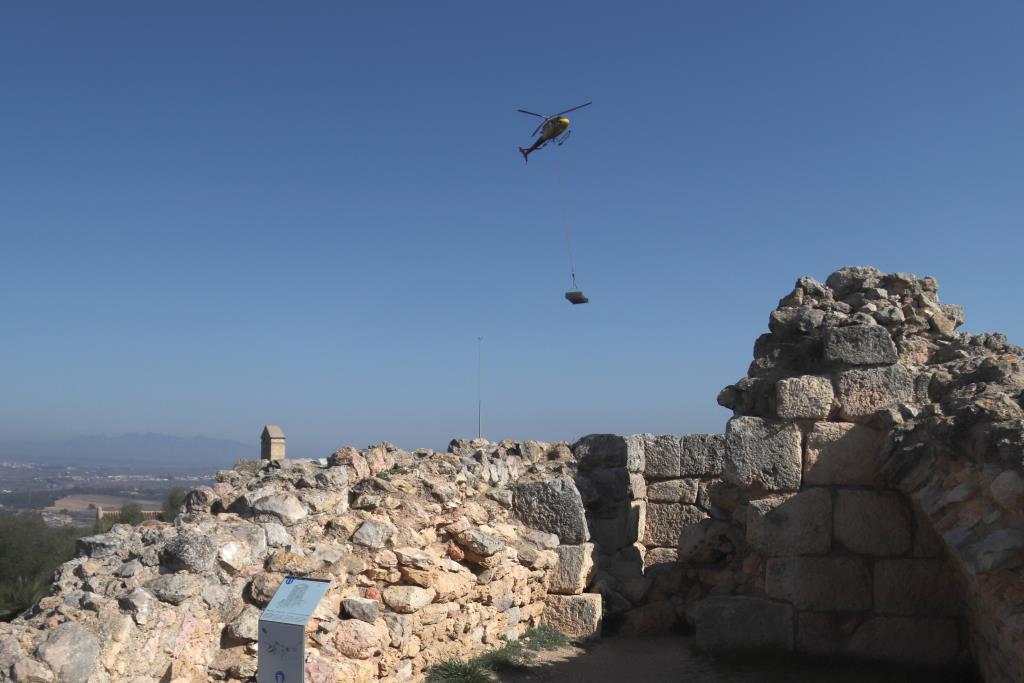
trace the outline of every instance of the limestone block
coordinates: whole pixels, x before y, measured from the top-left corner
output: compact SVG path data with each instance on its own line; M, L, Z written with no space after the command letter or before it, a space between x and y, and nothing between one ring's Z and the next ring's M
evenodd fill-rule
M671 480L656 482L647 487L647 501L652 502L663 502L674 503L695 504L699 486L699 479L675 479Z
M683 530L687 525L699 522L707 517L707 513L693 505L649 503L646 510L646 523L644 532L641 542L648 546L677 547Z
M959 597L960 589L946 560L930 559L889 559L876 561L874 569L874 609L877 614L911 616L957 616L960 606Z
M776 556L825 554L830 550L832 530L832 508L831 497L827 489L815 487L806 489L797 494L789 496L777 496L751 501L747 507L747 543L765 555Z
M788 605L759 598L740 596L716 596L703 599L697 606L695 613L697 647L703 651L718 655L748 652L759 652L775 650L788 651L793 650L793 608Z
M725 434L686 434L681 439L681 445L680 476L687 477L717 476L721 474L725 455Z
M803 467L803 485L880 485L880 479L875 457L880 444L881 434L877 431L862 425L848 423L817 422L807 435L806 452Z
M606 570L619 581L627 581L641 576L643 572L646 550L641 544L635 544L621 550L613 556L607 567L603 561L600 566L602 570Z
M549 575L549 592L557 594L569 595L583 593L593 577L595 568L594 555L594 544L587 543L578 545L562 545L555 549L558 556L558 563L554 569Z
M293 525L307 516L307 510L295 496L287 493L271 493L254 499L249 502L249 507L254 519L261 521L277 521L285 525Z
M426 589L418 586L389 586L383 590L383 598L388 607L401 614L411 614L431 603L436 595L436 591L430 587Z
M840 405L840 414L843 419L857 422L868 417L876 411L891 407L897 404L913 402L915 398L913 374L904 366L897 364L892 366L864 369L854 369L840 372L837 381L837 399Z
M797 491L801 482L801 434L796 424L768 421L761 418L743 416L730 419L727 427L725 457L723 468L723 479L733 485L767 491Z
M513 510L517 517L526 525L542 531L556 534L562 543L575 545L589 541L589 536L583 504L579 492L571 479L563 476L557 478L537 481L518 482L513 489Z
M389 523L371 519L364 521L352 536L352 542L358 545L373 549L378 549L383 548L385 544L397 531L397 527Z
M778 417L784 419L824 419L829 416L833 404L834 394L831 380L825 377L807 375L798 377L780 379L776 385L776 401Z
M646 498L646 482L643 474L631 473L629 475L629 496L633 499L642 499Z
M673 629L677 622L677 616L674 606L669 601L659 601L633 609L626 613L624 620L618 634L624 636L641 636L665 633Z
M679 559L684 562L705 563L717 562L731 553L739 546L741 541L740 534L735 527L723 521L709 518L688 526L683 530L678 549Z
M860 558L842 557L791 557L769 559L766 565L765 590L769 597L790 601L798 610L845 610L852 611L870 609L872 602L871 578L866 564Z
M899 494L857 490L839 490L837 494L834 512L834 527L835 539L853 553L879 556L894 556L903 554L911 548L911 518L909 509Z
M380 614L380 602L376 600L353 596L342 599L342 610L345 616L363 621L371 624L375 622Z
M645 574L660 570L678 563L678 552L676 548L661 547L648 549L644 556L644 570Z
M68 622L58 625L48 633L45 639L36 649L36 656L45 663L55 672L62 683L86 683L96 669L100 653L100 644L90 630L75 622Z
M338 651L347 657L355 659L366 659L372 656L380 647L380 640L376 628L371 624L358 619L347 619L339 622L334 632L334 644Z
M572 446L572 450L582 470L604 467L626 467L629 472L643 472L645 455L644 435L621 436L612 434L592 434L583 437Z
M545 600L545 606L542 619L544 625L559 631L574 640L590 640L599 636L602 622L602 599L600 594L586 594L565 596L559 595L548 595Z
M601 468L592 470L586 473L586 477L594 488L598 497L603 503L624 500L632 497L630 493L630 474L623 466L613 468ZM591 504L588 499L587 505Z
M850 639L848 649L850 654L866 658L906 663L940 665L954 662L960 649L956 623L953 619L920 619L901 617L879 617L869 620L860 626Z
M591 540L600 547L602 552L610 553L635 541L629 541L627 534L627 518L629 514L628 508L622 507L619 513L611 517L593 515L590 519L589 527L591 534Z
M645 457L644 476L649 479L678 477L681 457L681 445L679 437L672 435L648 436L645 442Z
M897 362L897 351L891 336L885 327L877 325L855 325L851 326L827 328L824 335L824 357L827 362L851 365L887 365Z
M797 617L796 649L800 652L815 655L841 655L845 650L845 646L848 634L852 632L864 617L832 612L800 612Z

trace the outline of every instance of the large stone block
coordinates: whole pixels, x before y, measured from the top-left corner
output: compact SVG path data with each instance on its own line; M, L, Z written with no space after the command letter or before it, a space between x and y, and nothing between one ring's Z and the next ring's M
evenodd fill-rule
M800 431L796 424L767 421L761 418L743 416L730 419L727 427L725 458L723 469L723 480L734 485L768 492L779 491L795 491L800 488L802 463Z
M725 452L725 434L686 434L681 439L680 476L689 477L717 476L721 474Z
M584 470L603 467L625 467L631 472L644 472L644 445L645 435L622 436L611 434L592 434L582 437L571 448L579 463L580 468Z
M587 640L599 637L602 620L602 599L600 594L564 595L548 595L545 600L545 607L542 618L544 625L559 631L574 640Z
M918 664L940 665L954 662L960 650L956 622L952 619L919 619L900 617L878 617L867 621L858 628L848 642L848 652L853 655L871 659Z
M786 378L779 380L776 385L776 402L778 418L786 419L824 419L828 417L832 408L834 397L834 392L830 378L811 375L799 376L801 377Z
M800 612L797 617L796 649L800 652L815 655L838 655L845 651L845 644L849 633L853 631L862 619L860 615L854 615L832 612Z
M513 511L524 524L533 528L558 535L561 543L574 545L583 543L589 540L589 536L583 504L579 492L571 479L566 476L547 480L520 482L513 489Z
M807 435L805 459L803 465L803 485L879 485L880 477L875 459L882 435L875 430L862 425L847 423L817 422Z
M798 610L840 610L853 611L870 609L872 602L871 578L866 564L858 558L842 557L792 557L769 559L766 566L765 587L767 596L792 602Z
M642 636L669 632L676 624L677 620L676 610L670 601L659 601L630 610L626 615L618 634L624 636Z
M583 593L593 577L595 568L594 555L594 544L587 543L578 545L562 545L555 549L558 559L558 563L554 570L549 574L549 590L552 593L568 595Z
M681 446L680 438L673 435L648 436L645 441L645 455L644 476L649 479L662 479L678 477L680 472Z
M675 504L649 503L646 510L646 524L642 542L648 546L661 546L674 548L678 546L683 529L688 525L698 523L708 515L698 507L690 505Z
M699 485L699 479L675 479L653 483L647 487L647 501L652 502L659 502L696 504Z
M709 518L698 523L687 526L682 533L678 549L678 555L680 562L707 563L717 562L730 554L741 545L741 533L738 528L726 522Z
M878 614L909 616L956 616L960 607L960 589L947 561L935 559L891 559L876 561L874 569L874 609Z
M900 494L857 490L841 490L837 492L834 512L834 529L835 539L853 553L877 556L896 556L904 554L911 548L911 514Z
M824 335L824 357L827 362L854 365L885 365L895 363L898 357L896 348L891 336L885 327L877 325L853 325L855 326L827 328Z
M791 606L759 598L739 596L717 596L704 599L697 605L695 613L696 643L701 650L717 655L750 652L779 651L789 651L793 649L793 611Z
M837 381L837 399L840 405L840 414L845 420L858 421L868 417L877 411L902 403L914 402L915 396L913 374L904 366L897 364L885 367L847 370L839 373Z
M747 541L752 547L768 556L808 555L825 554L830 550L832 530L832 505L829 490L822 488L809 488L791 496L775 496L750 502L747 509Z
M589 521L589 527L592 541L600 547L602 552L611 553L637 540L635 536L631 541L627 535L627 525L628 509L624 505L617 514L611 517L598 516L592 515Z
M646 575L653 571L658 571L677 564L679 559L677 547L658 547L647 550L644 554L644 571Z

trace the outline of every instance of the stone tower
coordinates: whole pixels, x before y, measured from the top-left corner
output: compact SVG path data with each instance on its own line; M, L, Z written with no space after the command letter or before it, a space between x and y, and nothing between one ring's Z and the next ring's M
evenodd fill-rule
M263 429L261 437L261 458L264 460L283 460L286 456L286 449L285 436L282 429L278 426L274 425L266 425Z

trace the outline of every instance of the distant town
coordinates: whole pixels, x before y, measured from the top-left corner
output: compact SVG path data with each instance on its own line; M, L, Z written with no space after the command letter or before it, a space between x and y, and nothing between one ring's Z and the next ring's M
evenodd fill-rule
M49 526L88 526L96 520L97 508L116 509L127 503L137 503L144 510L159 510L169 491L176 486L189 489L212 481L216 467L195 466L194 471L178 469L169 472L164 466L141 463L129 466L91 465L86 463L75 465L40 463L0 460L0 515L29 511L39 512Z

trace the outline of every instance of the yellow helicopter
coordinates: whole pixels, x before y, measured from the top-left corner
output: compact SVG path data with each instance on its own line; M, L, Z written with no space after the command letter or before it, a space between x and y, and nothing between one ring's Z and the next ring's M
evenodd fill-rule
M519 151L527 162L529 154L544 146L552 140L557 140L557 145L561 146L569 137L572 131L567 131L571 121L563 115L587 106L593 103L588 102L552 115L544 115L522 109L516 110L522 113L542 118L543 120L530 136L540 135L534 143L528 148L519 147Z

